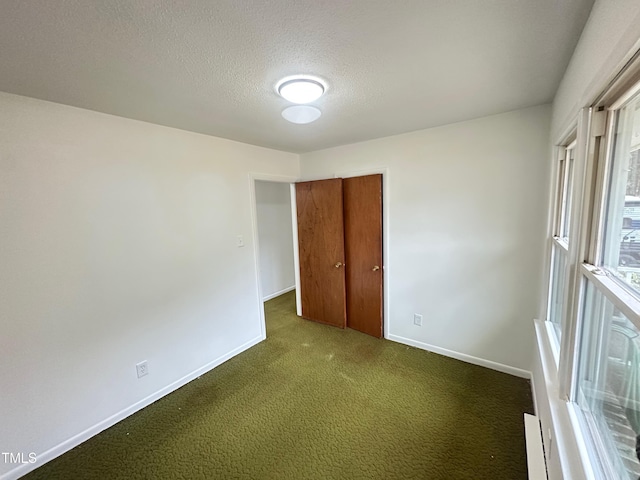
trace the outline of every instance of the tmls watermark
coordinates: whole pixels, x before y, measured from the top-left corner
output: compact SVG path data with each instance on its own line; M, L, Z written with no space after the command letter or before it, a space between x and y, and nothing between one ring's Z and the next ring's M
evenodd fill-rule
M36 453L32 452L27 454L21 452L17 453L9 452L0 452L0 454L5 464L31 464L36 463L37 459Z

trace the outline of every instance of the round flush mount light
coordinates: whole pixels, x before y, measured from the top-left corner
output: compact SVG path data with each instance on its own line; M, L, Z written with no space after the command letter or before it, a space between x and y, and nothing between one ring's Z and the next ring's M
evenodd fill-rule
M298 124L305 124L310 123L318 119L321 115L321 111L316 107L305 105L298 105L285 108L282 112L283 117L290 122Z
M276 91L284 98L292 103L301 104L306 104L314 101L324 94L326 88L324 82L318 78L304 75L297 75L282 79L276 86Z

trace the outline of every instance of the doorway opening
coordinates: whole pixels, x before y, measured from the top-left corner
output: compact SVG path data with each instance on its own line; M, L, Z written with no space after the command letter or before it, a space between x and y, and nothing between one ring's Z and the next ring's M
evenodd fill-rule
M266 328L264 302L295 290L296 300L296 314L298 314L298 281L297 231L294 183L298 178L257 174L250 174L250 184L254 250L256 265L256 283L258 294L262 336L266 338Z

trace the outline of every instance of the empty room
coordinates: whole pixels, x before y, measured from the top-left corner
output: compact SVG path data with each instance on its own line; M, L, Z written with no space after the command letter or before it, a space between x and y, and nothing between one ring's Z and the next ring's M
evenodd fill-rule
M211 0L1 0L0 5L0 479L488 479L612 480L640 478L640 4L635 0L409 0L405 1Z

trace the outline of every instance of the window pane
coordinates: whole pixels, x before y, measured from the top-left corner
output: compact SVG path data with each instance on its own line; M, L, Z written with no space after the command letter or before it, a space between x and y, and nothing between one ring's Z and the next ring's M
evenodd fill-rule
M564 193L566 170L565 166L566 164L565 158L560 158L558 166L558 181L556 186L557 190L556 195L556 203L554 215L553 231L553 235L562 238L563 236L563 227L562 223L565 199L564 201Z
M604 266L622 280L636 290L640 292L640 160L639 156L640 144L640 96L636 96L627 106L616 112L612 162L606 214L603 259Z
M569 243L570 229L571 205L572 201L573 179L574 149L572 148L567 150L566 171L566 186L563 198L563 223L561 236L565 242Z
M637 480L640 475L640 466L635 453L636 437L640 432L640 333L631 322L606 299L590 282L587 286L583 315L583 327L579 350L577 402L594 439L596 450L602 456L601 461L616 473L616 478Z
M551 286L549 312L549 320L552 324L558 341L559 342L561 338L562 328L562 308L564 300L566 272L566 254L563 249L554 244L553 246Z

